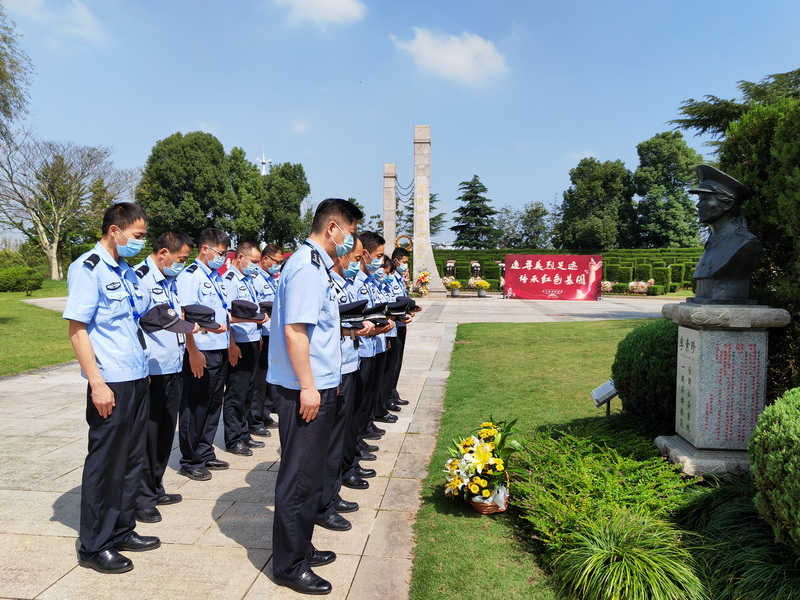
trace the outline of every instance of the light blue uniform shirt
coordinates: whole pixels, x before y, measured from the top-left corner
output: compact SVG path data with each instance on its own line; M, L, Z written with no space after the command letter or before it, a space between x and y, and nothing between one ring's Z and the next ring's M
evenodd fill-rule
M212 270L198 259L193 264L183 270L176 279L178 294L183 306L198 304L211 308L215 311L215 321L220 324L228 325L228 305L225 299L225 284L216 270ZM226 350L229 346L229 329L220 334L199 332L193 335L198 349L202 351L219 350Z
M142 314L146 313L154 306L158 304L167 304L180 315L181 311L181 305L178 299L175 278L170 276L164 276L150 256L134 268L144 299L144 307ZM185 347L185 335L163 330L147 333L150 348L149 371L150 375L164 375L178 373L182 370Z
M333 262L326 252L316 243L307 239L287 261L282 269L273 306L273 329L274 335L270 335L269 360L267 375L267 382L290 389L300 389L299 381L290 361L284 332L287 324L306 324L309 339L310 363L315 385L319 391L337 387L341 381L341 331L338 307L330 273Z
M255 289L258 297L259 302L274 302L275 294L277 287L277 282L273 276L259 267L253 280ZM261 326L261 336L269 336L271 329L271 317Z
M231 265L223 277L225 284L227 305L228 303L229 310L234 300L243 300L257 304L258 298L253 283L252 277L244 275L235 266ZM258 327L258 323L231 323L231 330L234 337L234 341L239 343L259 341L261 338L261 333Z
M383 298L383 302L391 303L395 302L394 296L392 291L391 282L385 282L377 281L380 294ZM397 328L397 324L395 321L395 326L385 334L387 339L396 338L398 335ZM394 278L392 275L392 281Z
M353 280L347 279L344 290L348 293L350 302L368 300L367 308L371 308L380 303L372 286L367 284L371 277L362 271L359 271ZM363 358L370 358L385 350L385 346L379 350L382 344L386 344L381 336L370 336L361 338L358 350L359 356Z
M142 347L141 340L146 342L146 336L139 328L134 316L134 309L139 314L143 313L144 303L137 279L133 271L122 257L118 264L99 242L93 249L82 255L70 265L67 278L68 286L68 299L62 318L85 324L101 376L107 384L139 380L148 376L149 349Z
M393 274L393 278L391 285L392 302L396 301L396 298L403 296L408 296L404 280L401 273L395 271ZM407 325L399 320L395 322L396 327L406 327Z
M357 370L359 366L359 356L354 340L348 336L344 336L341 340L342 360L342 375L351 373ZM346 280L333 270L331 274L334 285L334 290L338 304L346 304L352 301L344 288ZM358 338L360 344L364 338Z

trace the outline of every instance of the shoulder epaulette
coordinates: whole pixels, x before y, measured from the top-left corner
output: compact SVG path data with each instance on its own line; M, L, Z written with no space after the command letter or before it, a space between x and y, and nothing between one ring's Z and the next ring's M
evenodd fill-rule
M183 272L188 273L192 273L197 270L198 266L196 263L194 263L185 269Z
M230 270L225 276L226 279L231 280L234 278L235 274L233 270Z
M90 269L94 269L100 261L100 257L96 252L87 257L83 262L84 266L88 267Z
M311 263L318 268L321 266L321 258L318 251L317 250L312 248L311 253Z
M141 279L145 276L146 276L150 269L150 267L146 264L142 264L142 266L135 270L135 274Z

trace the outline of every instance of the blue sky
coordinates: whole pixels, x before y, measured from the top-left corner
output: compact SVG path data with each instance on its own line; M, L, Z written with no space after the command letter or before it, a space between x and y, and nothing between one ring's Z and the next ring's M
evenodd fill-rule
M569 172L583 156L624 161L630 170L637 166L636 144L669 127L682 100L707 94L736 98L736 81L753 80L800 67L800 3L788 0L763 2L706 0L613 1L323 0L1 0L23 37L19 42L34 64L28 120L42 138L112 147L114 164L124 169L143 166L155 142L176 132L207 131L218 137L227 150L239 145L255 163L263 151L274 161L303 163L315 203L329 196L356 197L372 213L382 210L382 163L397 162L399 185L409 186L413 175L413 127L420 123L432 126L431 190L438 193L443 211L456 209L459 183L479 175L496 207L539 201L551 206L569 185ZM703 140L689 136L690 146L707 155ZM455 237L449 230L437 240L448 241Z

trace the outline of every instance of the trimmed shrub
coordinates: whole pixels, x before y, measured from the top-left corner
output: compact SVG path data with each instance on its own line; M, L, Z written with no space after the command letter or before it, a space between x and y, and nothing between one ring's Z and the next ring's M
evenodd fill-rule
M652 296L663 295L665 292L666 286L655 284L648 287L647 292L647 296Z
M786 392L760 415L757 425L751 437L748 448L750 461L755 483L759 491L756 495L755 502L760 514L772 527L776 541L788 544L800 552L800 388L795 388Z
M647 281L652 278L652 273L653 269L651 265L647 264L638 264L634 269L634 279L637 281Z
M652 277L656 285L657 284L666 287L671 283L671 272L670 268L666 267L659 267L653 269L652 273Z
M615 283L612 287L612 293L619 294L623 294L627 292L628 288L628 283Z
M83 254L93 249L96 244L94 243L88 243L84 244L78 244L70 247L71 256L71 260L73 261Z
M633 268L629 266L622 266L618 269L617 276L617 282L626 284L633 280Z
M12 267L4 269L0 269L0 292L17 292L24 291L27 295L31 295L31 292L40 288L44 277L31 268L25 267Z
M705 587L697 574L699 570L691 553L681 542L685 534L667 522L630 510L615 508L606 513L581 520L577 529L565 537L566 551L555 560L556 575L564 592L573 597L585 600L654 600L707 599Z
M650 422L664 434L674 434L675 419L678 325L664 318L635 328L619 343L611 372L622 403L623 410Z
M693 280L684 280L681 285L681 287L686 289L693 290L694 286L694 284Z
M456 264L456 279L465 279L467 280L472 277L471 268L469 264L465 264L460 261Z
M633 268L635 265L635 261L627 260L622 260L624 261L620 261L620 267L629 267Z
M615 264L604 264L604 269L605 275L604 280L614 282L618 281L618 274L619 266Z
M685 264L673 264L669 266L671 272L670 277L671 282L681 282L684 280Z
M669 291L670 293L674 293L677 292L680 286L680 284L678 283L670 283L669 287Z
M657 267L662 267L667 266L664 260L653 260L651 264L654 268Z
M499 278L487 278L483 280L487 281L490 285L490 289L492 290L496 290L500 289L500 285Z
M500 268L498 265L491 263L493 264L483 264L483 275L484 279L500 279Z

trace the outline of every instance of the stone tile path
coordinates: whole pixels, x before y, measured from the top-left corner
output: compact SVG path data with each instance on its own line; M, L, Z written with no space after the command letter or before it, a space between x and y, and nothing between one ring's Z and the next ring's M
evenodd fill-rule
M163 547L151 552L131 554L136 569L124 575L108 576L78 566L76 556L81 471L86 450L85 385L74 362L0 380L0 419L5 434L0 440L0 598L24 598L102 600L131 598L276 599L301 597L271 581L271 534L275 481L279 459L277 433L251 457L234 456L219 450L219 456L231 462L231 470L214 472L212 481L196 482L177 475L177 449L165 477L166 491L181 493L185 499L179 504L161 507L163 522L137 526L142 535L159 535ZM427 298L419 301L425 308L409 331L408 346L399 392L408 401L396 423L388 425L373 467L379 472L366 491L343 490L344 498L360 502L360 511L346 515L354 524L349 532L332 532L317 527L314 539L316 547L337 551L338 560L317 570L334 584L330 598L354 600L404 600L408 598L414 544L412 527L420 501L419 496L424 470L435 445L456 325L467 322L536 322L659 317L663 300L619 298L597 302L522 301L485 298ZM53 310L63 309L63 298L32 301ZM221 425L216 444L222 443Z

